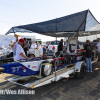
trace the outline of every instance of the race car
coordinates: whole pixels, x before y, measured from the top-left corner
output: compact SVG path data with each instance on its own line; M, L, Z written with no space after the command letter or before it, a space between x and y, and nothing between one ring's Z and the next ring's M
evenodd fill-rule
M83 55L84 50L82 51L77 51L77 52L76 54L77 47L76 49L77 44L75 47L74 53L68 53L71 51L68 51L69 46L68 48L67 46L67 53L65 53L58 52L54 55L50 55L48 54L44 56L36 57L31 57L30 60L25 59L15 62L11 62L7 64L3 64L2 66L4 69L4 71L3 72L11 74L19 75L23 76L38 75L40 74L45 77L46 76L47 76L51 74L56 70L54 69L58 70L68 65L68 67L72 66L72 64L74 64L81 60L83 60L84 53ZM61 55L59 54L61 53Z
M58 70L63 67L67 65L73 64L77 62L76 57L76 55L70 56L69 55L65 57L61 57L57 58L53 56L46 56L38 57L34 57L29 60L25 59L15 62L11 62L7 64L3 64L2 66L4 69L4 71L3 72L11 74L19 75L24 76L36 75L40 73L40 71L42 76L47 76L51 74L55 69L54 65L55 66L56 63L56 69Z

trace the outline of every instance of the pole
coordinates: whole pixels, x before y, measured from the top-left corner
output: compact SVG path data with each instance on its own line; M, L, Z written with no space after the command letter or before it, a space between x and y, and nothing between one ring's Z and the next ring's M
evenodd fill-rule
M56 36L56 40L57 42L57 38Z
M56 64L57 60L57 58L54 65L55 67L55 81L56 79L56 72L57 66L56 68L57 62ZM57 32L57 17L56 19L56 34ZM56 38L57 38L57 37L56 36Z
M59 55L56 60L54 65L55 67L55 81L56 79L56 71L57 67L56 66L58 62L59 58L63 52L66 48L67 47L66 45ZM70 42L76 34L75 32L74 34L71 38L68 43L69 45Z
M15 35L14 29L13 27L13 32Z
M86 18L85 18L77 30L75 34L74 32L74 34L71 38L68 43L69 45L70 42L76 34L77 32L77 36L79 34L79 30L83 24L84 22L85 20L86 22ZM55 81L56 79L56 67L57 69L56 64L58 61L59 56L60 57L64 50L65 50L66 46L65 46L63 50L61 52L57 58L55 62ZM56 33L57 31L57 17L56 19Z

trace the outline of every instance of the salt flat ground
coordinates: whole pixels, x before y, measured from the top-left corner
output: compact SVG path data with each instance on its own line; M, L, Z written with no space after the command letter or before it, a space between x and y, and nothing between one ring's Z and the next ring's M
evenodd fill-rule
M39 87L35 89L33 89L35 91L35 94L31 95L18 95L20 94L12 95L0 95L0 100L100 100L100 62L97 62L93 64L93 72L91 73L86 73L86 75L84 79L78 79L73 76L73 75L67 80L61 79L60 81L56 82L54 82L50 84L40 87ZM12 75L3 73L1 74L0 75L0 91L1 89L3 90L7 89L16 90L16 91L19 89L33 90L28 88L26 88L22 86L16 85L7 81L4 80L5 77L10 76Z

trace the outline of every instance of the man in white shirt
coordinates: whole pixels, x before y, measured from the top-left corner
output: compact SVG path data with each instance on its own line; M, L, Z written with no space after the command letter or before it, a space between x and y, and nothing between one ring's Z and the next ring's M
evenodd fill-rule
M97 48L98 54L98 61L100 61L100 38L97 38L98 43L97 44L94 48L98 47Z
M37 46L34 40L32 45L31 43L31 49L34 48L34 49L38 47Z
M48 47L49 53L52 53L53 46L48 43Z
M13 53L15 53L14 57L14 61L18 61L19 60L28 58L25 54L25 53L22 47L24 42L25 42L24 39L20 39L18 42L18 43L15 44L16 48L15 52Z
M14 34L14 40L13 43L14 41L13 45L10 46L13 47L15 45L18 40L18 35L16 34Z

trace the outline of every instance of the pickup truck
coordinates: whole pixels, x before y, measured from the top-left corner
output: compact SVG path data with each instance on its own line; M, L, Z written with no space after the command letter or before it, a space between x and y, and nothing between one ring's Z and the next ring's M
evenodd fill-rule
M50 44L51 45L53 46L53 52L55 52L55 54L58 50L58 44L61 42L59 41L51 41Z

